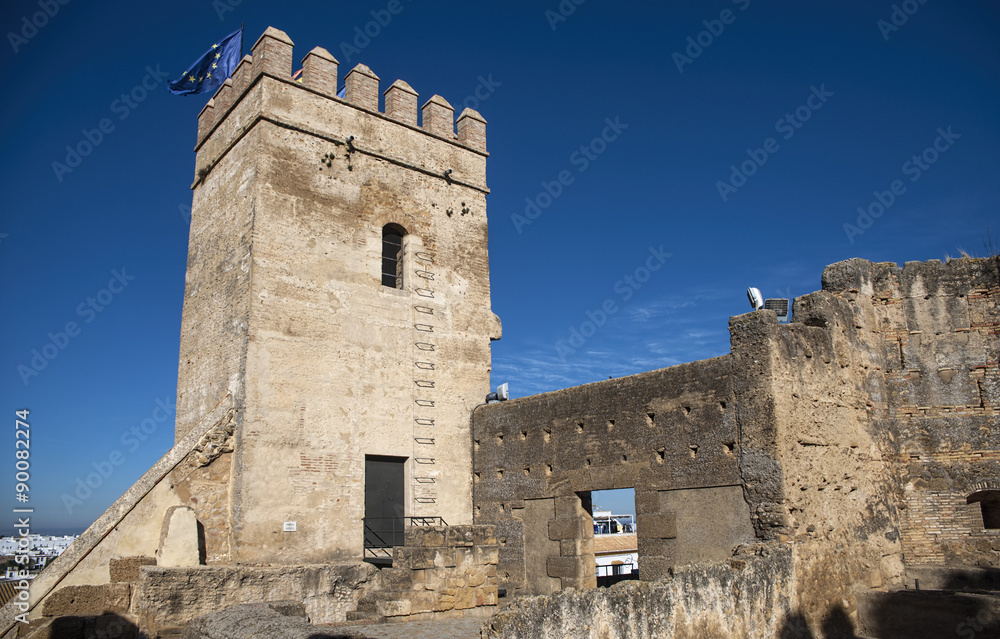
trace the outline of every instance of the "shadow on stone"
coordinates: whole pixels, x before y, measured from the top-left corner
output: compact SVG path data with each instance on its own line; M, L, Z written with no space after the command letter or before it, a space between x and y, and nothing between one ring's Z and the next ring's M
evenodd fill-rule
M196 522L197 524L197 534L198 544L199 564L204 566L207 562L207 546L205 528L202 522L200 520Z
M778 635L778 639L815 639L806 622L805 618L799 613L794 613L787 617Z
M985 639L1000 636L1000 597L997 593L905 590L887 593L869 593L863 600L859 600L859 617L863 631L866 635L883 639L938 639L942 637L956 637L962 639Z
M54 619L49 627L49 632L46 636L52 639L137 639L139 635L139 628L132 622L116 614L107 614L95 617L83 617L67 616Z
M841 605L838 604L831 609L822 623L823 639L860 639L854 632L854 628L848 615Z
M195 619L185 627L182 635L182 639L246 639L246 637L271 637L285 639L365 639L363 634L326 633L308 622L303 604L299 602L286 601L236 605Z

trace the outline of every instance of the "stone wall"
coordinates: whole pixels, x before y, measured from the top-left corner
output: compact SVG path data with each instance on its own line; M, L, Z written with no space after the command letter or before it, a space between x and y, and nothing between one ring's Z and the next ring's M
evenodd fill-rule
M683 637L687 639L772 639L776 637L804 637L801 621L791 614L793 593L791 552L786 548L773 551L762 549L763 556L742 556L726 562L706 563L671 570L665 578L652 582L625 581L609 589L566 590L553 594L518 599L487 622L482 635L486 639L642 639L650 637Z
M230 565L177 568L146 567L132 587L134 593L130 611L141 629L151 636L164 628L179 628L196 617L219 612L231 605L266 602L293 601L302 603L312 623L345 622L348 613L356 609L359 601L370 589L378 587L377 570L369 564L360 563L351 565L243 566Z
M500 545L499 584L517 593L543 594L564 587L592 587L596 586L589 491L635 488L640 572L647 581L663 575L675 563L721 559L730 556L734 546L753 539L750 514L743 498L737 456L739 449L728 356L482 407L475 416L475 474L476 522L496 525Z
M885 510L897 524L906 565L912 570L930 567L995 567L1000 565L1000 530L985 529L980 504L967 501L982 491L1000 491L1000 374L999 367L1000 285L996 259L959 259L943 264L937 260L907 263L902 269L891 263L873 264L859 259L831 265L824 274L824 291L849 304L859 318L858 333L873 335L867 342L878 347L877 361L883 380L877 393L871 393L872 432L881 438L886 463L891 465L895 483L898 517ZM881 510L866 517L871 522Z
M886 377L899 445L896 461L903 489L903 547L908 565L1000 567L1000 530L985 530L980 503L967 503L968 497L981 490L1000 491L1000 290L996 261L962 259L943 264L936 261L908 264L902 269L876 264L868 277L874 282L889 281L875 291L878 314L884 327L883 336L887 364Z
M792 546L795 563L797 612L817 632L835 601L849 617L856 615L856 591L902 583L902 565L899 541L898 486L891 462L894 446L886 427L884 362L871 308L823 291L796 300L792 324L779 324L773 314L765 311L733 317L730 323L736 400L741 434L741 468L759 538Z
M501 545L500 579L518 592L545 593L569 585L590 587L586 582L555 581L551 561L546 575L538 570L542 556L566 556L564 540L574 529L558 515L559 500L583 505L588 490L636 487L640 577L649 581L669 571L669 566L708 560L712 552L727 553L746 535L790 550L795 578L789 596L802 631L823 634L833 615L849 629L857 625L859 595L869 589L902 588L906 566L927 578L927 565L996 567L1000 530L985 527L979 499L1000 493L1000 459L996 442L1000 419L997 261L964 259L951 262L908 263L904 268L852 259L826 268L822 290L795 300L792 323L779 325L773 312L760 310L730 320L732 352L729 356L486 407L476 421L476 516L497 523ZM696 533L698 544L684 545L683 527L719 521L730 531L716 537ZM669 437L660 440L653 421L666 411ZM959 583L953 575L931 575L937 584ZM589 559L577 551L577 565Z

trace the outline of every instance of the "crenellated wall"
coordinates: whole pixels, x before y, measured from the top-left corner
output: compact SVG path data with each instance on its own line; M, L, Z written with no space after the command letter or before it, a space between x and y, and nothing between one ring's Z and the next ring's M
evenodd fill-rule
M323 47L315 47L302 60L302 77L298 84L317 94L439 137L459 144L482 154L486 154L485 120L478 112L470 108L463 110L455 123L454 109L442 96L434 95L421 107L422 125L418 125L418 93L404 81L396 80L385 92L385 111L379 109L379 77L367 66L359 63L344 77L345 98L337 97L339 61ZM264 75L292 83L293 41L282 31L269 26L253 47L251 54L243 57L232 77L225 82L201 111L198 120L197 149L229 115L234 106L243 99L244 93Z

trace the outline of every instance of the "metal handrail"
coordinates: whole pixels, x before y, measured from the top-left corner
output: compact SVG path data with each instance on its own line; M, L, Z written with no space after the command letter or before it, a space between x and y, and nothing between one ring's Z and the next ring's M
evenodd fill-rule
M363 517L364 543L364 551L365 557L378 558L391 558L391 548L404 545L403 533L408 526L448 526L443 518L436 516L401 516L399 517ZM389 527L377 524L386 522L390 522Z

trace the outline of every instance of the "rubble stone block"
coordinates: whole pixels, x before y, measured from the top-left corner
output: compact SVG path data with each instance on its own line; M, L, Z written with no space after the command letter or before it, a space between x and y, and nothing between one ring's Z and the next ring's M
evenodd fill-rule
M677 534L676 517L675 513L662 513L660 514L653 514L637 515L636 527L641 533L643 537L666 539L676 538Z
M131 585L128 583L113 583L104 585L105 592L104 597L103 612L114 613L128 613L130 608L131 592Z
M476 597L476 606L493 606L497 605L498 595L498 587L494 584L475 589Z
M447 570L443 569L424 570L423 589L430 591L437 591L446 587L447 579Z
M472 525L462 525L460 526L451 526L446 529L446 536L445 545L451 547L461 547L472 546L474 539Z
M407 547L441 547L445 545L445 533L446 529L443 527L430 527L414 526L406 529L404 535L404 542Z
M478 587L484 584L486 581L487 576L485 567L479 567L471 571L470 571L467 577L467 585L470 587Z
M112 582L121 582L138 583L141 573L141 567L145 565L156 565L156 560L154 557L142 556L133 556L129 557L112 558L109 563L110 578Z
M376 601L376 610L379 615L386 617L406 616L412 614L412 605L410 599L385 599Z
M52 593L45 601L42 612L43 616L96 616L104 613L105 585L80 585L78 586L67 586Z
M549 577L558 578L578 578L583 573L581 562L577 557L561 557L551 556L547 558L546 567L547 573Z
M499 561L499 546L477 546L475 549L475 563L481 565L496 565Z
M435 568L434 558L437 553L434 549L428 549L416 547L412 548L408 547L396 547L393 551L393 561L395 566L412 570L426 569Z
M453 568L460 564L462 552L454 549L446 549L434 549L434 565L438 567Z
M433 592L416 592L409 595L411 614L415 614L429 612L434 612L438 597Z
M470 547L466 548L457 548L451 551L454 555L456 563L456 566L471 566L476 564L476 556L475 547Z
M476 607L476 598L474 589L467 588L463 588L455 595L454 608L460 610L472 608Z
M639 564L640 579L643 581L652 581L668 575L670 568L674 565L671 559L665 557L643 556Z
M556 519L548 521L548 535L550 540L557 541L568 539L576 539L582 537L583 533L581 519L573 518L575 519Z
M478 546L481 545L497 545L496 534L496 525L478 525L473 527L473 543Z
M454 609L454 605L455 599L454 595L440 595L435 599L434 610L436 612L441 612Z

